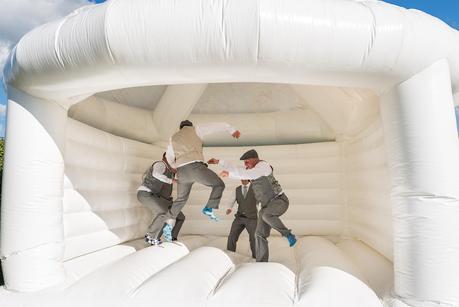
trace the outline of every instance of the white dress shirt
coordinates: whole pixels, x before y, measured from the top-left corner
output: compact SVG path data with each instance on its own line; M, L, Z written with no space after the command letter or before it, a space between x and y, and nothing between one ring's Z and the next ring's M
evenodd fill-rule
M228 204L227 208L232 210L236 202L236 190L238 189L235 189L235 192L231 194L231 198L229 199L228 200ZM250 187L250 181L245 187L247 188L246 192L247 194ZM244 185L241 185L241 192L243 193ZM243 195L245 199L246 195L243 194Z
M268 176L272 173L272 169L269 163L265 161L260 161L256 164L254 168L250 169L245 169L244 167L240 167L236 166L229 162L220 159L218 165L220 166L229 172L229 178L233 179L248 180L254 180L263 176Z
M166 165L163 161L159 161L154 164L152 172L152 176L157 179L163 182L168 184L172 184L173 181L165 175L164 174L166 170L167 166ZM144 191L151 192L151 190L147 187L143 185L141 185L138 189L137 191Z
M195 126L195 130L198 137L202 140L204 136L221 132L228 132L232 134L237 131L235 128L227 123L221 122L217 122L215 123L210 123L202 124ZM181 164L182 165L176 165L175 160L175 155L172 144L170 139L166 152L166 156L167 160L172 167L177 168L191 163L198 162L203 162L205 161L196 160Z
M259 178L263 176L269 176L273 171L270 164L265 161L260 161L256 164L254 168L250 169L246 169L243 167L238 167L227 161L219 160L218 165L227 170L229 174L229 178L233 179L246 180L254 180ZM285 192L282 191L276 195L280 195Z

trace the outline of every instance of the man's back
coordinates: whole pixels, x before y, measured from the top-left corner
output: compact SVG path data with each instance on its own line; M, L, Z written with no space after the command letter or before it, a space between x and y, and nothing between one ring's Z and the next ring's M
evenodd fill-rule
M204 159L202 152L202 142L201 138L197 135L194 127L184 127L174 134L171 139L171 143L175 154L176 164L179 165L193 161L203 161Z

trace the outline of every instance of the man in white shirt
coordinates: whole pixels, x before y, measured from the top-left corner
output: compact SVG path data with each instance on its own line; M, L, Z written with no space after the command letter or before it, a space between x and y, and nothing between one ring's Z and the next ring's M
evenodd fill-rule
M199 125L195 127L190 121L186 120L180 123L180 130L172 136L166 152L166 156L170 165L177 169L177 198L173 203L169 213L170 218L163 230L166 237L171 233L174 221L179 213L187 202L193 184L197 182L212 188L210 196L206 204L201 212L211 219L218 222L218 218L214 214L213 209L218 209L219 205L225 185L219 176L207 167L204 162L203 149L203 136L220 132L228 132L235 138L240 138L240 132L233 127L226 123L212 123Z
M137 197L140 202L149 209L151 210L154 218L145 236L145 241L151 245L157 245L161 244L160 238L162 233L162 230L168 218L167 214L172 204L172 197L171 197L174 179L175 170L167 163L165 152L161 161L154 162L148 170L143 174L141 186L137 189ZM172 231L170 238L166 238L166 240L177 240L178 234L185 219L184 213L180 212L177 216L177 220Z
M235 252L238 239L243 230L246 229L249 235L250 246L253 258L256 258L255 233L257 222L257 214L258 216L257 203L254 193L249 180L241 180L242 185L237 187L233 196L229 201L229 205L226 214L228 215L231 213L235 203L239 205L228 236L227 246L227 250Z
M273 228L281 233L288 241L291 248L296 242L296 237L282 222L279 217L287 211L289 205L289 201L278 182L273 175L273 169L270 164L258 158L258 153L253 149L248 151L241 156L240 160L244 160L245 167L237 167L228 162L214 158L208 161L209 164L217 164L226 169L219 174L223 177L242 180L243 179L250 180L257 201L261 203L261 210L259 211L256 232L256 258L257 262L264 262L268 261L269 255L268 243L267 238L269 237L271 228Z

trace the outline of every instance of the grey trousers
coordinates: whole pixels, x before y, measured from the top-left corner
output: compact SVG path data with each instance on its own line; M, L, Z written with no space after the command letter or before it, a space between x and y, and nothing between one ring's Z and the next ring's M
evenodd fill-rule
M269 257L268 238L270 234L271 228L273 228L282 234L282 236L287 236L290 232L282 222L279 217L287 211L289 205L289 201L286 195L282 193L282 195L272 199L270 202L259 211L258 220L256 230L256 262L267 262Z
M257 225L257 219L236 216L232 224L228 237L227 246L227 250L235 252L238 239L243 230L246 229L249 235L250 246L253 258L256 258L255 232Z
M206 204L206 207L218 209L219 205L225 185L221 178L214 172L207 167L207 165L201 162L194 162L178 168L177 171L177 197L173 203L170 212L170 218L176 219L188 200L192 185L196 182L212 188L210 196Z
M148 229L147 233L153 238L159 239L162 234L162 230L168 218L168 213L170 208L172 204L172 201L164 198L159 197L152 193L145 191L138 191L137 196L138 200L146 207L152 211L154 218ZM183 224L185 219L185 215L180 211L176 218L176 222L172 231L172 235L173 239L177 239L178 235Z

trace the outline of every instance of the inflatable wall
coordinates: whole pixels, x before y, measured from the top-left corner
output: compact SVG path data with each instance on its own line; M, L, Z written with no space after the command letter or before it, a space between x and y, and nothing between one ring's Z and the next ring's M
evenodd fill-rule
M113 0L106 3L84 7L64 18L37 28L23 37L11 54L5 70L8 92L5 168L3 178L0 251L5 284L0 293L0 306L104 306L289 306L459 306L459 145L454 106L459 104L459 34L439 20L419 11L405 9L379 1L335 0L191 1ZM186 220L178 242L148 247L142 241L152 214L137 201L136 194L143 172L162 155L169 139L183 119L189 119L197 125L210 122L228 122L243 133L237 140L221 133L204 138L205 158L219 158L239 163L240 154L254 147L263 159L270 162L291 204L282 219L300 239L293 248L273 231L270 241L270 262L253 263L247 237L241 237L236 253L226 251L226 239L233 217L223 214L238 181L227 180L217 224L200 214L210 190L196 183L184 211Z

